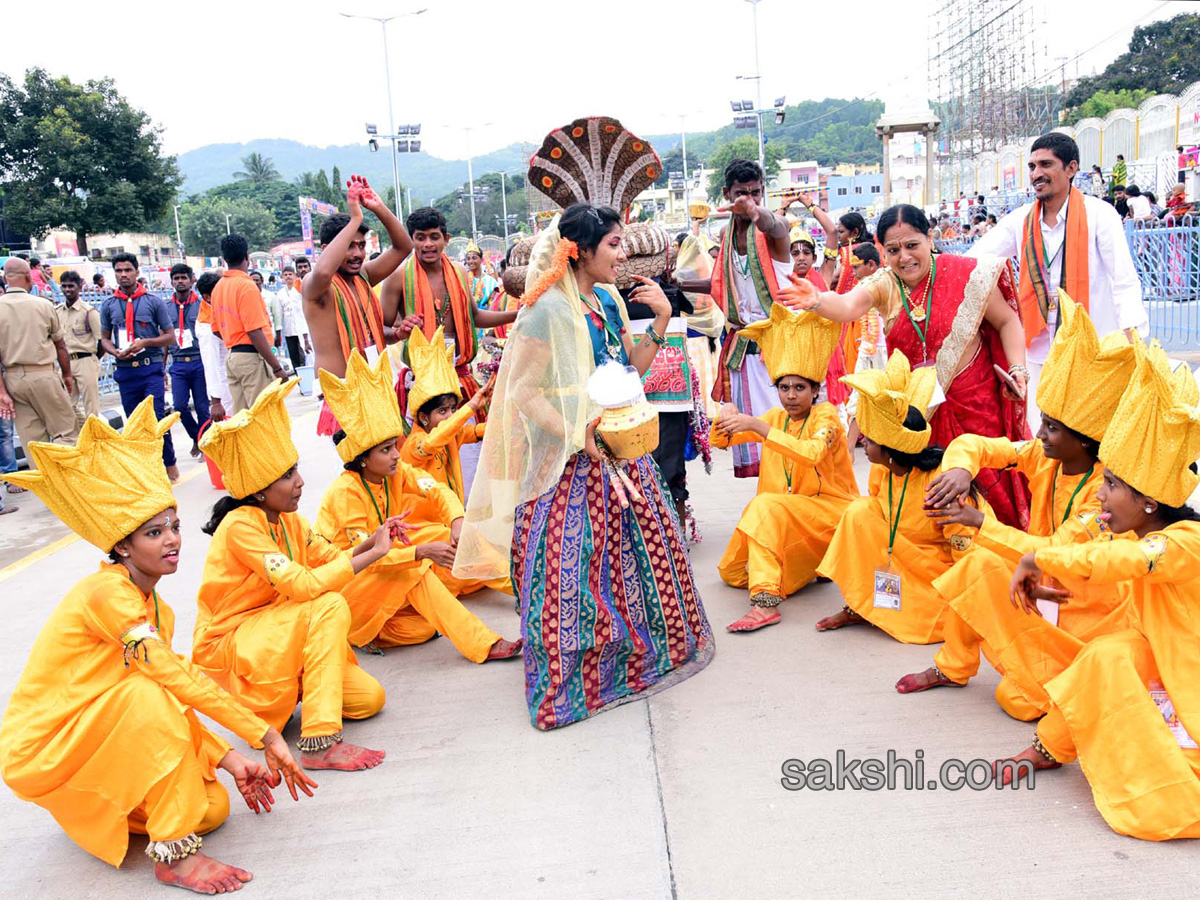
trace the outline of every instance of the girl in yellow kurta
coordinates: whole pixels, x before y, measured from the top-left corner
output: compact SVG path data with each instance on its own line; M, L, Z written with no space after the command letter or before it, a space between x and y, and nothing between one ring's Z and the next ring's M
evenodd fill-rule
M869 621L905 643L932 643L941 641L946 611L945 599L933 588L933 581L970 550L974 529L958 524L942 525L925 514L924 498L929 485L942 471L942 448L929 445L931 432L924 413L934 390L932 368L911 371L904 355L896 350L884 370L870 370L845 376L843 381L858 391L857 419L872 466L868 496L849 503L817 572L839 584L845 604L842 611L817 622L820 632Z
M461 396L460 379L443 347L442 331L440 327L429 342L417 329L408 340L409 361L414 377L414 386L408 393L408 404L414 427L401 446L401 461L424 472L453 491L463 505L466 501L460 454L462 445L482 440L486 426L471 421L483 407L494 386L494 378L460 408ZM444 559L434 558L433 571L453 595L462 597L487 587L512 595L512 587L510 577L488 581L467 581L454 577ZM418 503L405 523L414 527L445 524L437 508L429 503ZM447 536L426 539L446 544L436 556L452 558L458 540L456 533L452 540Z
M0 724L0 773L15 794L48 810L76 843L105 862L118 867L126 856L129 832L148 834L158 880L206 893L238 889L251 874L200 854L201 836L217 828L229 813L228 795L215 776L216 768L229 772L252 810L269 809L274 801L270 789L284 776L294 797L296 785L311 795L312 784L298 767L281 736L171 649L176 616L156 590L161 577L177 571L180 548L179 519L161 458L161 436L179 416L156 423L149 398L131 415L123 436L95 416L85 425L76 449L33 443L29 449L38 471L4 477L29 488L82 537L109 553L110 561L74 586L51 614L37 639ZM266 753L266 765L247 758L199 723L195 710L203 713Z
M1115 831L1148 840L1200 837L1200 586L1200 515L1185 503L1200 482L1193 460L1200 456L1200 420L1195 379L1185 365L1172 377L1163 351L1154 346L1139 365L1099 450L1106 467L1099 500L1112 531L1133 531L1139 539L1044 548L1023 557L1012 580L1014 599L1028 610L1034 608L1042 576L1086 580L1096 588L1131 583L1132 627L1096 638L1083 648L1070 666L1045 686L1053 705L1038 726L1032 747L1013 758L1042 770L1079 760L1100 813ZM1006 765L1001 777L1007 782L1014 769Z
M385 702L383 687L358 666L348 642L350 612L341 591L358 572L387 555L397 531L397 521L390 518L352 551L339 549L314 533L305 519L296 513L304 483L297 469L298 454L290 439L291 425L283 400L298 381L294 379L265 388L252 407L209 429L201 441L201 449L217 461L232 497L219 500L204 531L212 535L199 594L192 659L243 703L273 726L281 729L302 697L301 734L302 763L306 768L365 769L379 764L385 754L342 741L342 718L361 719L377 714Z
M505 641L462 605L431 570L435 560L449 567L465 511L455 492L423 472L399 461L398 437L403 430L388 357L380 356L373 369L357 351L350 355L344 380L323 370L318 373L328 406L343 427L333 438L346 470L326 490L316 524L317 533L344 550L352 547L394 516L408 520L418 506L433 508L438 520L409 530L405 542L395 541L383 560L356 575L342 590L351 611L350 643L381 653L378 648L425 642L441 632L473 663L520 655L521 644Z
M711 443L720 448L747 442L764 443L756 497L746 507L718 566L722 579L732 587L749 588L752 611L727 627L734 632L749 632L781 621L778 604L812 580L845 508L858 493L844 432L835 407L829 403L813 404L840 335L840 326L809 313L795 314L776 303L769 318L740 332L757 343L783 406L758 417L743 415L729 404L712 428Z
M1092 540L1105 530L1096 517L1102 468L1098 462L1099 445L1134 370L1136 348L1120 333L1101 343L1086 312L1060 291L1060 323L1038 387L1038 404L1044 419L1035 441L1015 444L1005 439L963 435L952 442L943 459L944 475L931 487L926 506L949 509L929 513L979 528L974 550L934 583L952 607L945 627L945 642L928 670L901 678L896 687L901 694L964 684L978 672L981 651L1003 676L996 690L997 703L1011 715L1024 721L1038 718L1050 708L1044 684L1068 666L1083 645L1094 637L1126 627L1128 591L1091 589L1084 583L1070 582L1071 601L1060 608L1046 603L1050 618L1018 611L1008 600L1010 575L1022 556L1039 548ZM982 468L1014 468L1026 477L1032 498L1028 533L982 516L976 509L955 502Z

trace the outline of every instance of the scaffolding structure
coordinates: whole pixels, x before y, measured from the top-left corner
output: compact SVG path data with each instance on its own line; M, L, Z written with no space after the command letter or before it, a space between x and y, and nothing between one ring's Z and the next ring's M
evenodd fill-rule
M945 198L957 196L955 174L961 170L961 163L982 153L999 151L1005 145L1022 144L1056 125L1059 96L1056 70L1046 56L1043 0L934 0L935 8L928 21L928 78L933 107L941 122L935 149L935 178L941 183L933 195Z

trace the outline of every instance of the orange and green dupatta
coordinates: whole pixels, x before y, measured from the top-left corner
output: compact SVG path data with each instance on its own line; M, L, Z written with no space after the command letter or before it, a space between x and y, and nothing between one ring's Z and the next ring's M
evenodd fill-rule
M1036 199L1024 222L1025 239L1023 243L1018 288L1019 313L1025 332L1027 346L1046 328L1052 301L1049 291L1049 266L1057 264L1062 266L1061 288L1074 300L1089 309L1088 226L1083 194L1076 188L1071 186L1067 205L1066 236L1060 260L1047 260L1040 223L1043 213L1042 201Z
M474 319L474 305L471 298L466 272L443 254L442 259L443 273L456 335L458 352L455 359L455 367L470 364L477 352ZM403 304L403 316L416 314L422 317L425 336L431 339L438 326L436 304L428 278L413 254L402 264Z

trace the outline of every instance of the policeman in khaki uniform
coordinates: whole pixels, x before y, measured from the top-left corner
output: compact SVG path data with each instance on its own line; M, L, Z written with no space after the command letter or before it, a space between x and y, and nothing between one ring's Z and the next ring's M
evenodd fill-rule
M99 366L98 345L101 335L100 311L80 299L84 280L74 271L63 272L60 282L65 302L55 307L71 363L71 373L74 379L72 398L76 405L76 417L80 428L87 417L99 413Z
M14 257L5 263L3 273L8 286L6 294L0 295L0 363L3 367L3 377L0 389L0 417L13 418L23 446L27 448L34 440L73 445L79 433L69 391L73 388L70 363L58 317L51 301L29 294L32 284L29 263ZM56 359L63 374L55 370Z

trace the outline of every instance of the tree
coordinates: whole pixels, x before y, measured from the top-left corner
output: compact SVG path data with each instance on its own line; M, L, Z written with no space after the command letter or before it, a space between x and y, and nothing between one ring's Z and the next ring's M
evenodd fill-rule
M1189 13L1135 28L1127 51L1115 60L1099 75L1081 79L1068 94L1064 105L1069 109L1080 107L1099 92L1144 90L1150 95L1178 90L1200 78L1200 14Z
M476 190L483 186L489 187L488 200L477 200L475 205L477 227L482 233L504 235L503 212L505 200L501 193L500 180L502 176L498 173L488 173L474 179ZM452 236L469 236L471 231L471 219L469 185L465 183L460 187L436 200L433 205L446 216L448 230ZM527 218L526 181L521 175L506 176L507 208L509 216L515 216L518 224ZM510 233L515 229L510 227Z
M1154 94L1151 90L1144 89L1107 91L1098 91L1076 108L1064 113L1063 124L1072 125L1085 118L1103 118L1115 109L1126 108L1137 108L1145 100Z
M159 131L144 112L131 106L116 90L111 79L75 84L67 78L53 78L39 67L28 70L20 85L6 75L0 75L0 189L5 195L6 215L13 229L42 237L52 227L64 227L75 231L80 251L86 254L88 234L142 230L169 211L182 182L173 157L162 154Z
M261 184L281 179L280 176L271 159L256 152L252 152L241 159L243 170L233 173L233 178L238 181L245 181L255 184Z
M211 256L219 255L220 239L226 235L226 215L230 215L230 230L246 237L252 251L266 250L275 238L275 218L268 209L256 201L244 198L226 200L212 197L201 197L188 200L180 208L180 218L185 244L190 252Z
M735 139L716 148L708 157L708 166L714 169L708 184L708 197L715 202L722 201L724 182L723 170L730 161L739 157L756 161L758 157L757 138L747 135ZM782 142L771 141L766 144L764 151L766 166L766 179L768 184L777 172L778 160L784 157L785 146Z
M281 181L275 181L257 185L243 180L213 187L201 194L189 197L189 203L205 198L226 202L234 200L251 200L266 208L272 215L274 222L274 232L276 239L299 239L301 231L298 197L305 192L295 184Z

